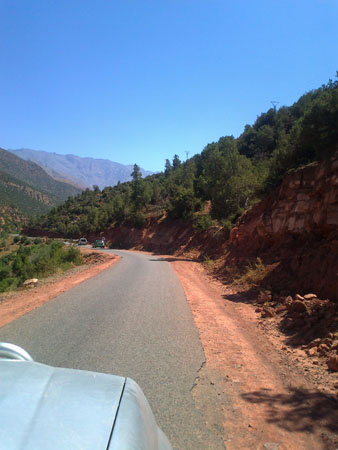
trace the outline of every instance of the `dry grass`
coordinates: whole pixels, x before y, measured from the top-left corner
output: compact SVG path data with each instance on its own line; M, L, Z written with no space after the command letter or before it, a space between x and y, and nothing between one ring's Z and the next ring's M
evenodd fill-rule
M247 265L244 270L241 274L236 276L236 272L234 270L234 284L238 284L259 285L262 281L266 275L267 270L261 259L258 256L255 261Z

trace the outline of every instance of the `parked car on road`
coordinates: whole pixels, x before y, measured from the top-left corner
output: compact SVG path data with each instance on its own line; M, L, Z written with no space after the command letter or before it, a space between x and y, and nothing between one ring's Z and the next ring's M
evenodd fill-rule
M85 238L80 238L78 241L78 245L87 245L87 239Z
M35 362L25 350L12 344L0 343L0 448L8 450L53 450L70 449L95 450L173 450L168 439L157 425L148 402L139 386L131 379L113 375L73 369L57 368Z
M103 240L101 239L97 239L99 240L95 240L92 245L93 248L98 248L96 247L103 248L105 247L105 244Z

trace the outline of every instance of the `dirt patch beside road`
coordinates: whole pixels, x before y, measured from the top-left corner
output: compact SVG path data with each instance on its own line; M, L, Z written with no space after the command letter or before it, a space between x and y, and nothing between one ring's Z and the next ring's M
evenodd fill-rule
M98 251L93 251L89 249L80 249L86 264L73 268L66 272L55 274L47 278L40 281L37 287L4 294L0 294L0 327L1 327L36 308L40 307L45 303L78 284L106 269L115 263L120 259L118 256Z
M201 368L193 390L196 405L202 412L205 421L211 430L223 437L227 450L254 449L298 449L338 449L338 406L337 399L338 375L323 372L319 383L313 383L301 363L289 349L282 350L281 336L273 332L273 328L261 328L253 306L240 301L229 288L211 279L206 273L201 264L176 259L172 264L184 288L193 313L194 319L199 331L206 358L206 364ZM335 394L328 390L326 384L333 386L336 381Z

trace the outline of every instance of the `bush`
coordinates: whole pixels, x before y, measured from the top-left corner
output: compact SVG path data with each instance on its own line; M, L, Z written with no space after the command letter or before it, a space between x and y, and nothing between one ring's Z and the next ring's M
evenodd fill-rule
M208 255L204 255L203 257L203 261L202 263L206 268L208 270L212 270L213 266L214 266L214 262Z
M73 263L80 263L81 259L81 255L79 250L77 248L73 247L69 247L67 251L66 250L65 258L64 256L65 261Z
M52 241L48 244L39 243L28 247L24 245L20 245L19 249L0 259L0 292L4 292L12 289L20 285L27 279L35 277L40 278L49 275L58 271L66 270L74 265L78 265L82 263L82 259L79 250L73 247L64 248L64 244L60 241ZM22 241L26 244L26 239Z
M266 268L263 263L261 259L257 257L256 261L253 262L249 264L245 267L244 272L241 276L236 279L236 283L246 283L250 285L257 285L261 283L261 282L264 278L266 274Z
M204 215L199 215L194 217L193 223L193 227L197 230L200 231L204 231L211 227L213 222L211 216L208 214L202 214Z
M15 278L4 278L4 279L0 281L0 292L6 292L11 290L16 287L17 287L18 282L17 281Z
M145 223L145 218L144 214L140 211L137 211L131 216L132 224L135 228L142 228Z

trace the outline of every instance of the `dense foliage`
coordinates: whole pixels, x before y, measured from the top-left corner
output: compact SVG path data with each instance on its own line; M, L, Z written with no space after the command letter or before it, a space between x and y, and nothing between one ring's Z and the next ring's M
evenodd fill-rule
M182 163L176 154L172 161L166 160L164 172L142 179L139 167L135 164L132 174L132 181L101 190L95 185L92 191L88 189L74 198L70 198L62 205L54 208L45 216L32 221L31 227L65 236L77 237L81 234L95 233L124 222L137 227L142 226L146 217L153 216L164 216L174 219L190 220L196 228L203 229L209 227L215 219L230 226L243 211L254 201L260 198L280 183L286 171L308 163L330 157L337 149L338 139L338 81L329 83L304 95L290 107L272 108L259 116L253 125L246 125L242 134L236 139L232 136L221 137L218 141L207 145L201 153Z
M63 243L59 241L53 241L48 243L44 243L38 238L33 242L29 239L24 237L20 239L18 237L14 240L20 244L18 249L4 256L0 260L0 293L14 289L22 284L27 279L44 277L53 273L60 269L65 270L82 262L79 250L73 247L65 248Z

